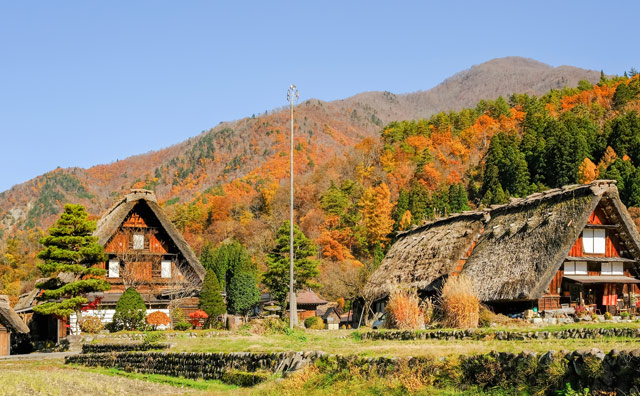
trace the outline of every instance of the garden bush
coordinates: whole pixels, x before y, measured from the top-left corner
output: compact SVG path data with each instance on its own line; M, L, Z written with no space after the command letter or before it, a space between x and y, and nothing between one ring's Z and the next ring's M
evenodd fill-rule
M95 334L99 332L104 329L104 325L101 320L101 319L95 316L85 316L80 324L80 328L82 332L91 334Z
M144 329L146 313L146 307L142 298L139 293L132 288L128 288L119 299L116 305L113 320L113 327L117 330L139 330Z
M188 330L192 328L192 324L186 321L181 321L174 324L174 330L181 331L183 331Z
M304 324L305 328L312 329L324 329L324 323L321 317L314 316L306 319L305 318Z
M450 277L445 284L442 290L440 300L440 305L444 315L445 325L457 328L478 328L480 304L477 296L473 288L472 282L467 278L463 276L457 276L455 277Z
M392 293L386 306L386 319L385 326L388 328L393 328L406 330L415 329L421 329L424 325L424 317L419 306L419 300L415 290L397 290Z

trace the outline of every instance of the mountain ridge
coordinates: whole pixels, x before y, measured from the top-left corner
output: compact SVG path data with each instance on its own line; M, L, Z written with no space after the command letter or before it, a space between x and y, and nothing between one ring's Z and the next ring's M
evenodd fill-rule
M288 163L288 109L281 108L267 114L222 123L193 137L165 148L86 168L59 168L17 185L0 194L0 233L5 235L19 229L48 226L59 212L64 202L84 203L92 214L98 215L108 208L114 200L131 188L153 188L163 202L187 202L205 190L242 178L252 177L276 184L288 175L284 163ZM443 111L453 111L475 105L478 101L518 93L542 94L550 90L575 85L581 80L598 81L601 72L569 66L554 67L529 58L507 57L494 59L456 73L431 89L402 94L380 91L363 92L344 99L329 101L310 99L296 107L297 149L302 155L296 173L325 162L333 155L340 155L366 138L377 139L383 126L391 121L424 118Z

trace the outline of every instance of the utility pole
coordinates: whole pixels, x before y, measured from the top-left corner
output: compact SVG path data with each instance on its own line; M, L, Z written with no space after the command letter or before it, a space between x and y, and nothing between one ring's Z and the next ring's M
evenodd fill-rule
M299 97L299 93L295 85L291 84L288 90L287 98L290 103L291 119L290 148L290 286L289 284L290 292L289 298L290 312L290 317L289 324L291 329L298 325L297 308L294 275L294 190L294 164L293 160L294 150L294 102L297 102Z

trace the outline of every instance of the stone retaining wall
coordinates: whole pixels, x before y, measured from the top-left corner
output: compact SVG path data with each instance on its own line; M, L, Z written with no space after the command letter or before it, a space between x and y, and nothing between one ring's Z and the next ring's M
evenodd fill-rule
M505 340L509 341L514 340L559 339L594 339L606 337L617 337L640 338L640 328L574 328L556 331L532 331L528 332L512 331L498 331L476 330L471 329L463 330L412 331L370 331L361 333L361 338L371 340L425 340L429 339L442 340L483 340L488 339Z
M318 352L243 353L177 353L155 352L122 352L120 353L94 353L69 356L65 359L65 363L110 368L149 374L157 374L195 379L214 379L228 382L237 383L232 377L242 377L240 385L248 383L252 384L260 382L267 378L270 374L291 372L299 369L317 358Z
M122 343L118 344L82 344L82 354L95 353L114 352L137 351L147 351L152 350L165 349L170 348L171 344L161 343L140 343L136 344L128 343Z
M404 358L367 358L355 356L319 355L315 362L323 373L347 372L366 377L371 376L405 378L418 378L427 385L442 386L453 385L460 390L470 386L477 386L483 389L497 388L508 389L518 389L521 393L555 395L569 383L573 389L588 388L592 391L601 392L596 394L619 395L640 394L640 349L629 351L612 351L607 354L597 349L586 351L552 351L542 354L530 352L512 353L502 352L435 359L426 357Z
M68 356L65 362L93 366L99 366L143 373L151 373L190 378L216 379L244 386L252 385L265 380L275 373L288 373L314 363L322 373L331 374L341 373L363 376L418 378L427 385L452 385L461 389L471 385L486 389L498 387L506 389L519 389L538 394L554 394L569 384L575 389L587 388L612 394L638 394L640 389L640 349L629 351L613 350L607 354L597 349L586 351L552 351L542 354L530 352L512 353L502 352L435 359L426 357L406 358L371 357L332 355L321 352L239 353L167 353L163 352L103 353Z

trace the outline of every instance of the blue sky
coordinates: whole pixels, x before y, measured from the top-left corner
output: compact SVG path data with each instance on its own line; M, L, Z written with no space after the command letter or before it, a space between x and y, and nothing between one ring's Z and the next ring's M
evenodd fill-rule
M498 56L525 56L556 66L565 64L619 74L633 67L640 69L636 27L640 6L631 2L560 1L510 2L295 1L218 2L210 1L125 1L93 2L81 1L41 2L0 0L0 182L0 191L62 165L86 167L172 145L224 121L237 119L285 105L287 86L293 82L300 88L301 100L312 98L327 100L343 98L363 91L380 90L402 93L431 88L449 75Z

